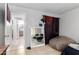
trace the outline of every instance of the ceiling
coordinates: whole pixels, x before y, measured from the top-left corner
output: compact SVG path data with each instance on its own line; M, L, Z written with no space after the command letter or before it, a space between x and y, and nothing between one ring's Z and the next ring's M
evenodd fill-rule
M13 5L14 5L26 8L38 10L40 11L52 13L61 14L71 10L79 7L79 3L13 3Z

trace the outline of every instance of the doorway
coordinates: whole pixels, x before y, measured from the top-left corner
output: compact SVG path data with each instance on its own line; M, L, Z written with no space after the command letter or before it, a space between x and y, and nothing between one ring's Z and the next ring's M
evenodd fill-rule
M25 44L24 33L24 19L25 21L24 17L25 19L24 15L20 14L12 14L11 17L11 27L10 31L13 31L9 34L12 36L11 39L10 44L8 45L10 45L7 51L7 54L11 54L12 52L13 51L19 49L17 50L24 49ZM9 39L10 39L10 38L9 37Z

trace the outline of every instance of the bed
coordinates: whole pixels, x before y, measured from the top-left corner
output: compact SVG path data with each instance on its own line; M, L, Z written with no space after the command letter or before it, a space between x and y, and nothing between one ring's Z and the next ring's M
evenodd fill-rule
M61 54L64 55L79 55L79 43L73 44L72 43L70 44L65 48Z

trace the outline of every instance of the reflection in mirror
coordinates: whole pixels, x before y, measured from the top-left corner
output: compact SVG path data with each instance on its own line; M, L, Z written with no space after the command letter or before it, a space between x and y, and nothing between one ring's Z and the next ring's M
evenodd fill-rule
M19 38L22 38L23 36L24 25L24 21L22 20L18 20L18 28L19 34Z
M44 33L41 31L44 30L40 27L32 27L31 30L31 39L32 37L31 45L32 47L36 47L45 45L44 38Z
M31 35L34 36L36 35L34 34L41 34L42 32L41 33L41 28L33 27L31 29Z

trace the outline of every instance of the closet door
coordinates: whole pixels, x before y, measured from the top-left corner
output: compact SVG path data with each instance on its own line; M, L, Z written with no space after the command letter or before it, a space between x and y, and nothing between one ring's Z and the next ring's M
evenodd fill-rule
M53 37L59 36L59 18L54 17L54 24L53 33Z
M53 33L54 27L54 18L49 16L44 16L45 26L45 44L48 44L50 39L54 36L53 35L54 31Z
M44 16L45 26L44 25L45 35L45 44L48 44L50 39L55 38L53 37L59 36L59 18L52 17L48 16Z

